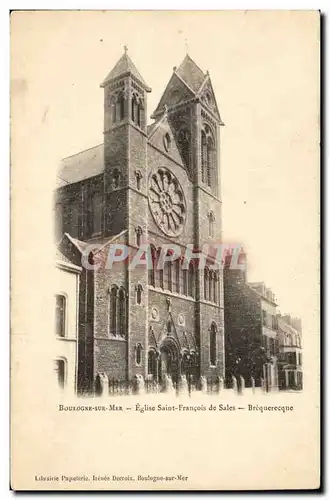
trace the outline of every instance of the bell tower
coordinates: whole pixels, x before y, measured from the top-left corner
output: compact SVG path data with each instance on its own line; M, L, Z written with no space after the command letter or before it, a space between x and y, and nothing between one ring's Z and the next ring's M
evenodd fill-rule
M117 234L125 229L129 229L128 224L129 215L128 211L129 199L128 188L144 193L146 189L146 159L147 93L151 91L127 53L128 49L125 45L124 53L100 86L104 89L104 173L105 221L104 220L105 236L111 236Z
M125 241L132 253L147 239L148 229L147 172L147 94L151 91L127 53L127 46L123 55L101 85L104 90L104 189L105 211L105 236L113 236L126 230ZM148 330L147 326L148 302L148 274L146 266L138 266L133 269L125 265L125 288L127 292L127 344L126 359L128 380L138 374L145 376L147 372L147 346Z
M220 172L220 129L223 124L220 115L209 73L204 73L187 54L178 68L174 66L172 75L152 118L158 119L166 105L169 123L174 131L180 152L193 188L194 226L192 241L196 250L202 251L205 245L220 244L222 237L222 210ZM223 274L221 269L215 273L211 268L212 261L208 261L206 270L198 270L196 282L196 339L199 346L199 364L201 373L211 376L215 373L224 375L224 324L223 301ZM216 305L211 291L214 286L218 299ZM211 357L210 353L213 343L216 347Z
M204 73L187 54L180 66L173 68L173 74L159 103L152 117L156 119L167 109L168 117L172 127L175 132L177 144L191 180L195 187L195 200L198 213L195 223L195 245L200 249L211 237L219 241L221 237L221 198L220 175L220 127L224 125L221 119L209 73ZM217 213L212 231L209 230L208 214L213 214Z

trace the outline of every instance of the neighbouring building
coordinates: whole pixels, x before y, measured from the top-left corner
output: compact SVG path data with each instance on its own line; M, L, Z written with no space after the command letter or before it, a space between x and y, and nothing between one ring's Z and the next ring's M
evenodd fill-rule
M278 315L278 320L279 356L278 364L279 368L279 385L280 389L291 389L302 390L303 386L302 357L302 335L301 320L298 318L293 318L289 315Z
M262 318L262 345L264 348L268 359L263 368L263 376L268 390L273 390L278 388L278 355L279 351L278 338L277 309L277 305L274 294L270 288L267 288L264 282L254 282L249 284L256 292L259 295Z
M101 84L104 94L104 143L63 159L58 177L55 207L59 248L76 265L81 265L81 254L89 243L101 245L91 254L91 261L106 255L111 242L121 242L136 251L144 241L152 245L153 259L157 262L160 246L176 243L184 253L189 244L200 251L205 243L221 242L220 139L221 118L209 74L203 72L187 54L179 68L175 67L152 117L154 123L147 125L147 97L151 90L129 57L126 51ZM182 259L178 258L161 270L148 270L142 266L130 271L127 261L118 263L111 269L83 270L81 275L79 325L79 390L84 391L92 388L96 375L101 373L119 380L130 380L137 374L157 380L165 373L177 379L180 374L188 372L197 378L202 375L209 378L225 376L223 278L222 270L212 270L207 259L205 269L199 270L192 260L187 270L182 267Z
M227 385L231 383L232 376L244 378L246 386L251 386L251 376L254 379L256 386L260 386L263 379L268 391L276 390L278 386L278 369L277 364L278 352L276 304L274 294L267 288L263 282L257 283L248 283L245 269L231 269L229 259L224 268L224 300L225 322L225 345L226 375ZM242 251L239 261L242 267L246 267L246 256Z
M77 392L78 348L78 325L79 303L79 286L81 267L74 264L67 258L57 250L56 259L56 270L55 281L56 285L55 304L55 333L56 337L54 357L53 358L55 372L58 385L64 392L73 394Z

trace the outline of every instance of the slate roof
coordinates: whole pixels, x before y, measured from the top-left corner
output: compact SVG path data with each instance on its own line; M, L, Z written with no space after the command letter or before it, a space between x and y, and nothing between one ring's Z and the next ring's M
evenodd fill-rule
M56 260L60 262L71 263L72 265L72 261L61 252L57 246L56 249L56 253L55 251L56 256Z
M195 93L199 90L201 86L204 81L206 76L203 72L191 58L188 53L179 67L176 72L187 84Z
M100 144L63 159L61 162L60 168L57 177L57 188L67 184L71 184L103 173L104 169L104 145Z
M125 50L125 52L110 72L102 83L100 87L104 87L107 82L114 79L126 74L130 74L143 84L145 90L150 92L151 90L146 83L134 64L130 58Z

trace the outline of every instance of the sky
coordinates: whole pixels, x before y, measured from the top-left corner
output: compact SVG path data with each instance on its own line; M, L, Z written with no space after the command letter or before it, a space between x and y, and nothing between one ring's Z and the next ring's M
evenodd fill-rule
M54 173L60 159L103 142L103 90L99 85L122 55L124 45L128 45L128 53L152 91L148 96L148 117L155 109L175 66L179 66L187 51L204 72L209 71L224 125L221 129L221 167L224 240L242 244L248 254L248 281L264 281L276 295L281 310L303 318L303 328L312 330L318 291L319 195L319 135L318 26L316 17L309 13L289 11L273 12L220 11L216 12L101 12L46 12L36 15L25 13L24 23L18 16L13 26L23 35L12 48L13 60L12 74L18 93L28 95L28 99L21 98L19 112L26 116L31 116L29 133L37 134L42 130L44 142L38 146L48 150L50 161L46 168Z

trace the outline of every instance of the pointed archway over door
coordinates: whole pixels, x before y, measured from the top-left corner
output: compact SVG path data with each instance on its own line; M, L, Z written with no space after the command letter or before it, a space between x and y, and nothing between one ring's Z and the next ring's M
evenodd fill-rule
M175 383L177 382L180 375L179 347L177 343L173 337L167 336L162 342L160 348L160 376L162 379L164 375L169 375Z

